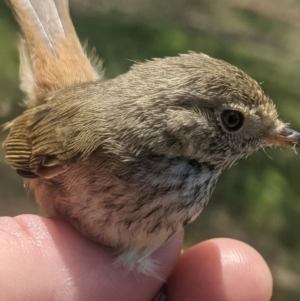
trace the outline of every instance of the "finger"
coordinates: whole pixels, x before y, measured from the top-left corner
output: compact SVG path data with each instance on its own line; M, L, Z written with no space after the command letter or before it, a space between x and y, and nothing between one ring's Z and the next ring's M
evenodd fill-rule
M1 300L28 300L32 301L37 300L122 300L150 300L162 284L162 281L154 278L130 273L120 268L114 268L113 263L115 258L107 249L84 238L67 224L61 221L29 215L24 215L14 218L0 218L0 243L1 247L0 258L0 281ZM182 245L182 232L175 235L161 248L153 254L154 259L163 263L160 274L165 280L171 272L179 256Z
M265 301L270 300L272 293L272 277L269 268L264 260L258 252L248 245L236 240L220 238L206 241L195 246L183 253L175 269L167 283L170 301L195 300L202 301Z

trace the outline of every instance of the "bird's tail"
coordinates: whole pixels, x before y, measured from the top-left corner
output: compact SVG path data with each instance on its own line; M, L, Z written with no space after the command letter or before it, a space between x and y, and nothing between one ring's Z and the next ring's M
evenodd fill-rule
M23 39L20 46L20 52L21 64L20 68L21 88L26 94L28 99L27 103L29 107L33 107L42 103L45 98L51 92L77 83L96 80L99 76L97 70L92 65L78 39L69 14L68 0L7 0L17 19L23 33Z

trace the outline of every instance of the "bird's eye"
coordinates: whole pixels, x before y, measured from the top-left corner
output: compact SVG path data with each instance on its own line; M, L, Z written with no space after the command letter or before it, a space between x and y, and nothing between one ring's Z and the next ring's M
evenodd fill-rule
M235 131L239 130L242 126L244 122L244 117L242 113L238 111L230 110L226 110L222 112L221 119L224 126L228 131Z

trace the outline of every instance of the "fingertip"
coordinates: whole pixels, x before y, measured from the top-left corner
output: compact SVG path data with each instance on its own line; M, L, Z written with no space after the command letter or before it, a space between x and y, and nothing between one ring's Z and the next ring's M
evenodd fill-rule
M183 253L172 275L168 281L168 288L170 300L196 300L241 301L266 301L271 299L273 285L271 273L265 261L257 251L245 243L236 240L224 238L208 240L195 246Z

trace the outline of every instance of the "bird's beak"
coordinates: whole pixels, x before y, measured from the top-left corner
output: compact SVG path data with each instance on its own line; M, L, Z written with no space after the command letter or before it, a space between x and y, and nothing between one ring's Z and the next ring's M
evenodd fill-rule
M300 147L300 133L286 127L283 127L277 135L265 137L265 139L264 139L268 144L277 145L285 145L294 147L295 146Z

